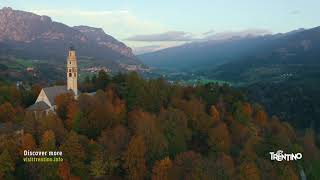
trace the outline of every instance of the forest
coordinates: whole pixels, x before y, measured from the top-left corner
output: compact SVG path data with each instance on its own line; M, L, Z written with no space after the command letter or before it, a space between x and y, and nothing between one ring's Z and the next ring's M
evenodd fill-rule
M304 175L309 179L320 179L320 161L319 140L312 129L301 130L297 131L294 127L284 120L266 113L265 109L261 105L250 102L243 92L230 86L212 83L192 87L169 83L162 79L143 79L137 73L121 74L110 76L102 71L96 76L88 77L80 85L81 94L76 101L71 94L62 94L55 99L57 106L56 111L47 115L34 113L26 111L26 107L34 103L41 89L40 85L33 85L31 89L17 88L14 84L0 83L0 179L59 179L63 180L78 179L123 179L140 180L144 179L161 180L171 180L188 179L193 180L230 179L251 180L288 179L297 180ZM58 150L63 152L63 163L29 163L23 162L23 150ZM280 149L288 153L303 153L303 159L295 161L271 161L269 152L275 152ZM93 97L84 92L97 92ZM24 133L16 133L22 129Z

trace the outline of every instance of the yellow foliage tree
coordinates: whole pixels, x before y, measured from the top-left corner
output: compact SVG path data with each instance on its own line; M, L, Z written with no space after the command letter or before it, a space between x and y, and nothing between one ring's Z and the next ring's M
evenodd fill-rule
M172 166L172 162L169 157L167 157L162 160L156 162L153 168L152 173L152 180L165 180L169 179L169 170Z
M124 165L129 175L129 179L132 180L140 180L144 178L147 172L147 169L145 161L145 157L146 149L144 141L142 136L133 136L131 140L128 147L127 151L125 155L125 163Z
M210 113L213 120L214 124L218 123L220 120L220 114L216 107L213 105L212 105L210 109Z

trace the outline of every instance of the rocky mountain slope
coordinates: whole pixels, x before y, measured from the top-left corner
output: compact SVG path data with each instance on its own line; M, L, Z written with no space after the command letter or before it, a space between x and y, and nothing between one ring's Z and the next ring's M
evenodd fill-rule
M16 10L9 8L1 8L0 13L0 55L12 55L20 58L45 59L60 62L64 62L67 48L71 43L76 47L78 56L92 59L96 61L116 67L119 63L132 64L140 64L132 52L131 48L127 47L124 43L120 42L111 36L106 34L102 29L84 26L70 27L64 24L53 21L49 16L40 16L33 13Z
M134 58L134 54L132 53L132 49L126 46L124 43L120 42L113 37L105 33L102 28L98 28L86 26L81 25L83 26L78 26L72 27L75 29L79 31L85 35L85 36L91 40L96 41L99 45L104 46L120 53L121 54L130 58Z

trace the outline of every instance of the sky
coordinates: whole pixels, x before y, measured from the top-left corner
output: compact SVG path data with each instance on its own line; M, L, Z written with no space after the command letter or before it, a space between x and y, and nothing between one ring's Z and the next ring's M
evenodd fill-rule
M286 32L301 28L309 28L320 26L320 21L317 21L320 16L319 8L320 4L320 0L195 0L127 0L22 0L0 0L0 8L5 7L32 12L41 15L48 15L55 21L61 22L70 26L81 25L85 25L103 28L106 33L123 42L133 49L136 54L153 51L199 40L212 39L210 40L225 38L232 36L239 35L243 36L248 34L257 35L280 33Z

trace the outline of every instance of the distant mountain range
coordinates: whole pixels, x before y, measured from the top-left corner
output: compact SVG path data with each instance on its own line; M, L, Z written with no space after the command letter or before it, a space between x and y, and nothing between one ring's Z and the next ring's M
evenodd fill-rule
M309 70L314 72L316 66L320 65L320 27L309 29L301 29L286 33L253 37L232 38L223 40L191 43L176 47L166 49L151 53L140 55L139 58L146 64L158 68L162 68L173 69L177 71L192 72L197 72L209 77L237 82L242 81L254 81L277 77L287 74L291 76L299 75L300 71L304 70L305 72Z
M97 28L85 26L70 27L61 23L52 21L50 17L46 16L40 16L33 13L10 9L12 8L4 8L0 10L0 56L14 56L20 58L25 58L41 60L45 59L58 62L65 62L66 52L71 43L76 47L78 57L88 58L114 67L120 67L119 63L130 64L140 64L140 63L132 52L131 48L127 47L124 43L120 42L111 36L105 33L101 28Z

